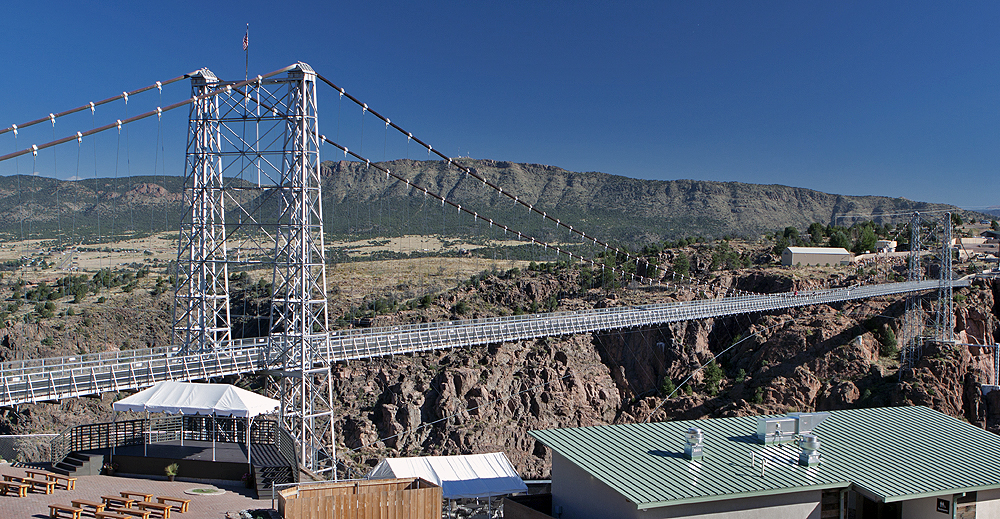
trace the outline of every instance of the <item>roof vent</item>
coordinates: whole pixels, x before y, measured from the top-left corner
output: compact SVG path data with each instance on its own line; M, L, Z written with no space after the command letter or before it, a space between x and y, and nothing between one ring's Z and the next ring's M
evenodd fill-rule
M775 443L787 443L792 441L796 433L796 427L797 419L788 417L758 417L757 426L757 440L764 444Z
M701 430L697 428L690 428L686 431L685 436L686 444L684 454L685 458L689 460L697 460L703 457L702 443L703 441L703 434Z
M818 465L820 461L820 455L819 451L820 445L820 440L816 435L810 434L803 434L797 443L802 450L799 457L799 465L807 467L813 467Z

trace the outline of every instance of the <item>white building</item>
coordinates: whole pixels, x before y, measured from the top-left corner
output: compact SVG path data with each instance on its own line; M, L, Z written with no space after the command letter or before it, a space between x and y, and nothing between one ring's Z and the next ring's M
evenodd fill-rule
M853 254L843 248L817 247L787 247L782 253L782 266L807 265L815 265L822 266L827 265L834 266L851 264L854 260Z

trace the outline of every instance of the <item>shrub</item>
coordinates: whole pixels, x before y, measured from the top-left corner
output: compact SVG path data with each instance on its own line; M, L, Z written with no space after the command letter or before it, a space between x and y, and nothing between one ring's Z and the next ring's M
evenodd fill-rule
M891 327L884 325L880 334L880 354L884 357L894 358L899 354L898 341Z
M471 308L466 301L462 300L457 302L452 308L452 312L459 315L463 315L469 312Z
M676 387L669 375L665 375L661 383L660 390L661 394L665 397L670 396L676 389Z
M687 255L682 252L678 254L674 261L673 267L675 272L680 275L687 275L690 269L690 260Z
M717 362L713 361L704 367L704 381L706 389L710 396L714 396L718 394L720 383L725 377L725 373Z

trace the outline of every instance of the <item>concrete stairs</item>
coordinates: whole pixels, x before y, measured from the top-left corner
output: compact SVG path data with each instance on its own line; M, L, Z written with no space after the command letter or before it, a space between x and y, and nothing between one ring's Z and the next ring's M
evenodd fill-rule
M71 452L62 460L58 462L51 467L52 472L69 476L100 475L104 461L104 454L92 454L77 452Z

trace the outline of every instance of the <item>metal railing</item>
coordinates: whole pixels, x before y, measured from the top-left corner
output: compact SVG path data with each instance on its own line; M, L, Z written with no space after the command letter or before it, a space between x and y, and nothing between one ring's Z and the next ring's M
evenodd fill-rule
M143 436L149 429L148 420L127 420L106 423L86 424L70 427L63 431L50 442L51 462L54 464L62 460L69 452L134 445L143 445Z
M566 335L741 314L765 312L789 308L939 289L939 280L929 280L765 295L751 295L668 303L442 322L334 331L318 346L326 362L333 362L457 347L535 339L540 337ZM194 380L268 369L273 362L268 359L267 337L231 341L225 348L205 353L182 355L178 347L168 347L0 363L0 406L60 399L77 396L147 387L164 380ZM953 282L954 287L968 286L971 281L964 279Z
M80 425L67 428L49 441L52 464L60 461L71 452L110 448L178 440L183 431L183 440L212 441L213 437L219 443L242 443L246 441L246 420L238 417L168 415L140 419ZM256 444L276 444L282 449L280 433L288 434L273 420L260 419L252 423L250 441ZM294 447L292 447L292 462L294 462Z

